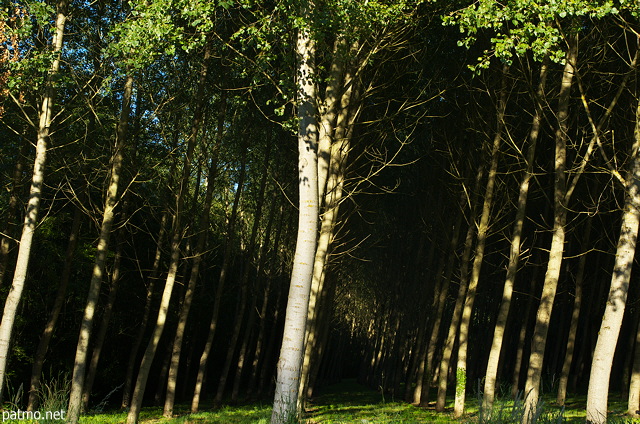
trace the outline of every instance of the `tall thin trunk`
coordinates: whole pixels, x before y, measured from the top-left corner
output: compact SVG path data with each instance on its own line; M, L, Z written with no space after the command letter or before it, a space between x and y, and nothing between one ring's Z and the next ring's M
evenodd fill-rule
M211 43L207 40L194 100L195 106L193 120L187 144L187 149L183 164L181 178L176 195L172 226L172 238L170 246L170 257L168 271L157 317L155 327L142 359L135 386L127 419L127 424L133 424L137 423L149 373L161 337L165 327L170 301L178 270L181 254L180 250L182 231L183 206L187 195L190 176L190 171L196 144L203 120L205 96L205 89L211 52Z
M249 279L251 268L251 263L255 250L258 231L261 219L267 183L271 147L269 143L264 157L263 172L254 214L254 219L252 228L246 251L246 259L241 277L239 282L241 293L236 314L234 326L231 337L228 344L227 356L223 365L217 391L213 402L218 405L221 403L233 358L241 330L247 305L247 298L249 290ZM253 305L252 309L256 308L253 300ZM246 331L251 331L248 325Z
M131 348L128 360L124 386L123 391L122 408L128 408L130 403L132 383L139 349L142 342L151 312L154 288L159 275L160 265L162 253L162 245L165 236L168 217L168 211L164 210L161 218L159 234L157 239L153 265L149 276L143 314L134 342Z
M416 386L413 395L413 403L417 405L424 406L428 406L428 397L433 371L433 365L439 337L443 316L456 257L456 252L464 215L464 193L460 202L461 206L457 221L454 225L448 255L441 258L442 262L441 268L445 265L444 272L444 276L439 274L444 270L439 268L437 278L442 279L437 298L434 298L436 309L434 316L429 339L425 348L425 354L421 361L419 366Z
M5 301L2 319L0 326L0 400L4 392L4 386L12 333L18 307L24 288L28 269L33 238L38 220L38 215L44 179L44 171L46 162L47 148L53 116L54 99L56 92L54 81L59 71L61 54L67 13L68 0L60 0L57 4L57 15L52 46L53 61L49 70L47 84L44 95L39 116L38 136L29 198L20 241L12 285Z
M121 112L116 135L116 141L112 158L112 163L110 179L106 194L105 205L94 265L78 340L76 351L67 419L70 424L77 424L81 411L81 405L86 373L88 348L94 321L94 316L99 297L100 288L102 281L110 236L115 214L115 209L119 202L119 185L123 160L123 152L126 140L131 108L131 100L133 88L133 76L129 75L126 79Z
M39 342L33 362L30 384L28 403L27 409L31 411L35 409L41 382L42 370L47 351L54 332L55 327L66 298L66 294L70 278L79 234L82 221L82 212L80 208L75 208L73 221L65 258L64 266L52 309Z
M217 286L212 310L212 314L207 337L203 351L200 357L198 372L191 407L191 412L194 413L198 411L200 399L208 362L217 328L222 296L231 262L233 242L235 235L235 228L245 175L245 157L246 153L243 149L242 165L230 217L227 224L227 237L223 257L223 261Z
M206 237L208 232L210 212L214 191L218 162L218 156L222 142L223 128L225 117L225 108L223 108L219 116L215 145L213 151L207 179L207 185L203 209L199 212L200 220L197 228L198 234L190 276L181 307L175 336L173 343L170 367L168 372L167 387L163 412L164 416L170 418L173 414L173 410L175 401L176 387L185 330L195 290L200 268L205 250Z
M526 215L526 208L530 181L533 175L533 171L537 141L540 130L543 112L542 105L548 65L546 61L541 66L540 79L535 97L535 112L531 129L529 135L529 144L525 160L526 165L520 185L516 215L513 227L507 271L500 307L494 330L493 339L487 366L484 387L482 412L490 417L495 395L495 386L505 330L509 313L521 251L521 242L522 232Z
M454 416L459 417L463 414L466 391L467 369L467 357L469 330L475 297L479 281L481 268L484 257L485 247L490 225L491 213L498 166L499 152L504 130L504 119L506 106L507 92L508 65L503 65L502 74L502 81L497 109L497 127L492 146L491 155L491 162L484 197L482 212L477 231L477 239L471 277L467 291L465 302L460 323L458 353L456 372L456 387L454 409Z
M82 402L82 410L86 411L89 404L91 393L95 379L102 350L107 333L117 294L120 281L121 271L120 269L122 257L123 241L118 239L111 278L111 283L107 302L104 307L101 322L93 344L91 359L83 389ZM123 226L119 232L125 231ZM115 237L120 239L123 237Z
M469 224L465 239L463 253L460 262L460 282L452 316L442 352L442 356L439 367L438 388L436 404L436 411L440 412L444 411L448 381L448 377L449 367L454 348L456 337L468 286L469 278L469 264L474 241L477 196L482 178L484 167L481 165L478 170L470 204L469 219Z
M627 177L626 186L626 199L623 213L620 237L618 243L609 294L592 361L587 398L587 423L605 423L607 415L607 406L610 374L611 368L624 313L634 257L640 219L640 102L636 109L635 140L631 153L632 161L632 168Z
M636 324L635 347L634 351L632 368L631 373L629 386L627 414L636 417L640 414L640 340L640 325Z
M554 223L552 240L541 298L536 317L536 323L533 336L525 389L525 399L524 424L529 424L535 415L538 403L543 361L551 315L552 311L563 259L568 198L567 194L566 173L566 143L567 139L570 92L574 75L577 56L577 37L572 36L569 43L559 96L558 110L557 114L558 124L555 135L555 156L554 173L555 177L554 192Z
M318 243L315 254L312 282L307 319L307 328L305 338L305 349L300 380L300 394L298 408L302 408L306 391L312 355L316 353L316 329L317 301L324 288L325 273L331 245L335 236L335 227L338 219L339 207L341 203L348 155L350 146L351 127L357 115L352 102L352 85L350 84L341 97L340 108L336 123L336 128L333 134L334 141L330 149L329 175L326 185L325 208L322 218ZM345 81L350 81L351 77L348 72Z
M277 369L277 376L273 410L271 424L285 424L297 418L297 408L299 392L299 380L304 353L305 331L313 271L313 266L317 240L318 204L318 186L317 153L318 131L315 117L317 112L315 81L315 43L311 36L310 28L311 24L308 20L306 26L301 27L298 32L296 52L298 61L297 94L299 124L298 139L299 161L299 217L297 239L285 318L284 332ZM313 3L307 0L303 2L301 7L302 15L306 20L310 19Z
M565 355L558 385L557 404L564 405L571 366L575 349L575 345L577 334L583 295L583 283L586 265L587 253L583 252L580 258L575 283L576 284L574 296L574 301ZM586 228L583 233L582 246L586 247L589 246L592 223L592 219L589 219Z
M238 400L242 378L248 352L250 337L253 333L253 328L257 314L254 312L257 304L258 293L253 293L249 310L249 318L239 352L231 397L231 402L235 402ZM259 251L255 273L256 277L256 292L263 273L263 267L268 251L277 202L273 201L271 205L265 230L264 238ZM266 310L266 306L268 298L270 281L269 279L265 292L265 296L263 302L263 317Z
M280 239L284 220L283 207L280 205L278 225L271 252L269 256L269 261L272 265L267 273L265 286L263 290L263 302L260 309L259 315L260 319L255 351L252 363L251 374L248 385L247 396L250 397L254 394L260 370L260 364L264 362L262 358L264 348L264 344L266 336L266 329L268 306L271 295L272 282L274 278L273 273L274 266L277 260L277 253L280 246ZM265 244L269 243L269 237L265 236Z

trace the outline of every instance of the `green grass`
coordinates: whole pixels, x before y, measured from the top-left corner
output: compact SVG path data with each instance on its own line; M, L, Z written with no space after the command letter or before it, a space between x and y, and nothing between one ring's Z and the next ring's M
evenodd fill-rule
M318 396L309 403L304 420L300 424L415 424L424 423L449 424L519 424L521 418L518 412L521 402L510 400L497 400L492 421L481 423L478 417L479 398L469 395L465 415L457 421L452 416L452 403L448 404L445 412L440 414L435 412L432 406L428 408L421 408L402 402L398 402L383 396L379 393L358 384L354 381L346 381L322 390ZM140 424L268 424L271 416L271 404L265 403L220 408L203 411L197 414L189 414L187 405L176 405L176 418L169 419L162 417L162 408L143 408L140 417ZM543 399L543 412L538 424L564 423L575 424L584 423L585 415L586 398L582 396L569 398L564 409L558 406L552 397L546 395ZM114 411L84 416L80 419L80 424L120 424L126 421L126 412ZM612 393L609 404L609 422L617 424L628 423L640 423L640 420L632 420L624 416L626 402Z

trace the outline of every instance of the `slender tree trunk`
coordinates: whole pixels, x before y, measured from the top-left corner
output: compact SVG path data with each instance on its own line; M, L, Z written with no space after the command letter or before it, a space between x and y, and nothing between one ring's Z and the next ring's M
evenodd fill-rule
M116 250L110 288L107 303L104 308L100 325L93 344L91 359L83 390L82 401L82 410L86 411L88 407L92 389L95 378L100 357L109 326L110 321L117 294L121 273L120 268L122 256L122 252L123 244L122 240L118 240L118 244ZM121 227L120 232L125 230ZM117 239L122 237L116 237Z
M251 296L251 303L249 309L249 317L248 321L239 352L231 397L231 402L235 403L238 400L243 373L248 353L250 337L253 333L253 329L255 322L256 315L255 311L257 304L257 294L260 282L263 272L263 265L268 252L268 248L270 241L272 227L277 203L274 201L271 205L265 230L264 238L259 251L256 269L256 293ZM263 308L267 304L269 287L267 286L265 292L265 297L263 301ZM270 286L270 280L266 283ZM266 312L266 306L263 311Z
M530 424L534 417L538 406L539 393L542 374L542 368L550 320L562 264L564 249L567 208L566 202L568 201L566 179L566 145L568 125L568 115L570 95L577 57L577 37L573 36L569 42L569 49L567 53L560 91L557 117L558 121L555 137L555 163L554 172L555 176L554 195L554 223L552 240L540 304L537 312L525 389L525 399L524 424Z
M629 387L628 400L628 405L627 414L634 417L640 416L640 325L637 325L636 329L635 346Z
M434 360L438 345L438 341L444 310L455 263L457 247L464 214L464 206L466 202L465 194L461 193L460 211L457 223L455 224L449 250L445 272L437 301L435 320L432 326L428 346L426 346L426 359L420 364L419 377L414 393L414 403L423 406L428 406L428 396L433 375L433 368Z
M518 396L520 385L520 376L523 365L524 357L524 352L527 339L526 337L535 297L537 280L540 267L535 266L530 280L526 297L526 302L525 311L523 315L524 318L520 324L520 329L516 351L512 381L512 390L511 394L514 399Z
M350 129L357 113L353 110L351 83L348 88L341 97L340 111L336 123L336 128L333 134L335 139L330 149L329 175L326 185L325 206L314 261L314 266L307 321L306 342L300 381L300 393L298 409L302 409L308 382L309 373L312 357L316 352L317 337L316 331L318 299L324 288L325 275L331 244L335 236L335 227L338 219L339 207L342 200L343 187L346 169L347 158L350 147ZM348 81L352 78L348 74L344 81Z
M475 297L479 281L481 268L484 257L485 247L490 225L491 213L498 166L499 152L503 134L507 92L508 65L504 65L502 71L502 82L497 110L497 127L491 151L491 163L486 186L482 212L477 231L477 238L474 261L473 262L471 279L468 287L464 306L460 323L458 353L456 372L456 387L454 407L454 416L459 417L463 414L466 391L467 369L467 357L469 330Z
M43 365L54 331L57 321L66 299L66 293L72 270L73 262L82 220L82 212L80 208L75 208L73 222L66 253L64 266L53 306L41 337L34 357L31 376L28 403L27 410L32 411L35 409L41 382Z
M569 377L575 346L583 295L583 286L584 274L586 265L587 253L583 252L578 265L578 271L576 277L576 285L574 297L574 301L566 350L561 373L558 385L557 404L564 405ZM589 240L593 220L589 219L586 228L583 233L582 246L586 247L589 246Z
M495 396L495 387L501 350L510 309L513 292L521 251L521 242L522 232L526 215L526 208L530 181L533 175L536 147L543 114L542 103L547 72L547 61L541 65L540 78L535 100L535 112L531 129L529 135L529 145L526 158L526 167L520 184L516 215L513 227L508 266L500 307L496 321L488 363L485 377L482 412L490 417Z
M153 333L150 339L142 359L135 386L127 419L127 424L133 424L137 423L148 378L156 351L165 326L170 301L178 270L181 255L180 248L182 232L182 226L181 222L184 202L187 195L190 176L191 165L196 144L203 120L205 92L211 47L209 40L207 40L194 101L195 105L193 120L187 146L187 150L184 160L181 178L176 196L172 227L172 238L170 248L170 256L168 272Z
M207 185L203 209L200 213L200 218L198 228L198 237L196 243L189 282L186 289L179 316L176 332L173 343L170 367L168 373L167 388L164 406L163 415L168 418L172 417L175 400L176 388L184 335L189 314L205 249L206 236L208 232L210 211L213 197L218 163L218 156L222 141L223 128L225 116L224 107L219 117L216 140L207 179Z
M115 214L115 209L119 202L119 185L123 160L123 152L126 140L131 108L131 99L133 88L133 78L130 74L127 78L125 85L122 108L117 130L115 147L113 152L111 174L106 196L105 205L94 265L78 340L74 365L69 405L67 415L67 421L71 424L77 424L81 411L82 396L86 374L88 348L94 321L94 316L99 298L100 288L102 281L110 236Z
M147 290L143 315L132 347L129 355L123 391L122 408L128 408L130 403L131 391L133 381L133 377L139 349L143 339L150 315L153 298L153 294L156 282L159 276L160 264L162 253L162 244L165 236L168 217L168 212L166 209L162 215L160 223L160 228L156 246L156 251L154 257L154 261L148 281Z
M317 112L315 82L315 45L310 32L311 22L305 22L306 27L299 28L296 48L298 64L297 91L299 126L298 138L299 160L299 215L298 232L285 319L284 334L277 369L277 380L271 424L285 424L297 418L297 410L299 391L299 380L304 353L305 331L313 271L313 266L316 247L318 214L317 149L318 134L315 116ZM312 1L304 1L301 6L302 16L306 19L310 18L313 7Z
M68 0L60 0L57 5L57 14L52 52L54 59L49 70L47 85L39 116L38 136L29 198L20 241L17 260L12 285L5 302L2 319L0 326L0 399L2 399L13 327L19 303L21 299L25 284L34 234L38 220L38 215L44 179L44 172L46 161L47 147L53 115L53 108L56 91L54 84L54 80L59 71L61 54L67 13Z
M228 344L227 356L223 365L216 395L214 399L214 404L219 405L222 400L233 358L242 327L247 304L247 298L249 290L249 279L251 268L251 263L255 250L258 231L262 215L262 211L266 189L271 147L272 146L268 145L263 168L264 172L261 180L252 229L246 252L246 259L242 275L239 282L241 290L241 295L236 313L235 322L231 338ZM246 332L250 332L250 326L247 326ZM255 309L255 301L253 301L253 307L250 309Z
M448 381L449 366L453 352L465 298L468 286L469 278L469 266L475 231L475 210L477 201L477 197L484 169L481 164L476 177L475 185L470 204L470 211L469 224L465 239L464 248L460 263L460 283L451 321L447 333L439 368L438 389L436 404L436 411L440 412L444 411Z
M191 412L195 413L198 411L208 360L216 333L220 308L223 291L231 262L233 241L235 236L235 228L245 175L245 158L246 152L243 150L242 166L240 172L239 179L230 217L227 226L227 237L223 257L223 262L213 304L212 313L207 339L202 353L200 358L198 372L191 407Z
M616 256L609 294L597 341L591 368L587 398L587 423L606 423L607 407L610 373L619 334L626 304L626 300L633 263L640 219L640 102L636 111L635 141L632 151L632 168L627 177L626 186L626 198Z

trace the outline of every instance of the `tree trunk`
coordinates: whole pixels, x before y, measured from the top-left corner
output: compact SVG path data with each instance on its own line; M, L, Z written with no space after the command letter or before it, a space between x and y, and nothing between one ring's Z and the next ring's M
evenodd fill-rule
M460 320L469 280L469 265L473 243L475 228L475 211L477 200L477 194L482 180L483 170L482 164L477 173L474 190L472 194L473 197L470 202L469 223L468 229L466 234L463 253L460 262L460 283L451 321L447 333L439 369L438 386L438 390L436 402L436 411L440 412L444 411L448 381L449 366L453 352Z
M211 52L210 42L207 40L194 100L195 106L193 120L187 144L187 150L184 160L181 178L176 196L172 227L172 238L170 248L170 256L168 272L153 333L143 356L136 381L129 412L127 418L127 424L137 424L148 377L155 354L166 323L170 301L178 270L181 255L180 248L182 232L181 220L184 213L183 208L184 202L187 195L190 176L191 165L196 144L203 120L206 80Z
M88 294L77 345L67 419L70 424L77 424L81 411L82 396L86 374L88 348L94 321L94 316L99 297L100 288L102 281L110 236L115 214L115 209L119 202L119 185L123 160L123 152L126 140L131 108L131 99L133 88L133 78L130 74L126 80L120 117L117 129L116 141L112 158L112 165L109 185L107 189L104 212Z
M242 163L238 182L231 213L227 226L227 237L223 257L223 261L217 286L212 311L212 315L209 327L207 339L202 353L200 358L198 372L191 407L191 412L196 413L198 409L208 361L216 332L222 296L231 261L233 241L235 236L235 228L245 175L245 166L246 146L243 151Z
M228 344L227 356L223 365L217 391L214 400L214 405L219 405L222 400L234 354L241 330L247 305L247 298L249 290L249 277L251 269L251 262L254 254L259 226L262 215L262 210L266 189L271 147L269 143L265 157L263 166L264 172L260 184L259 192L254 215L254 219L251 233L246 251L246 259L241 277L239 283L241 289L241 293L236 314L234 326L231 338ZM253 305L251 313L255 307L255 301L252 301ZM246 332L250 332L250 326L247 326Z
M73 262L82 220L82 212L80 208L75 208L73 222L66 253L64 266L54 302L53 306L41 337L34 357L31 376L28 403L27 410L32 411L37 407L38 393L41 382L43 365L48 349L57 321L66 299L66 293L71 274Z
M626 300L633 263L640 219L640 102L636 110L635 141L632 151L632 168L627 177L626 186L626 199L623 213L620 237L618 243L609 294L597 341L591 368L587 398L587 423L605 423L607 415L607 406L610 374L611 368L626 304Z
M160 223L160 228L155 250L154 261L148 283L143 314L134 342L129 355L128 362L123 391L122 408L128 408L130 403L133 376L137 359L139 348L142 343L150 315L155 285L159 275L160 264L162 253L161 247L165 236L168 217L168 212L166 209L162 215Z
M587 252L582 252L578 266L578 271L576 277L576 285L574 297L574 301L565 355L558 385L557 404L564 405L569 377L575 346L583 295L583 282L587 256ZM589 218L584 231L582 242L583 249L589 246L592 223L592 219Z
M176 332L173 343L170 366L168 373L166 396L163 411L163 415L168 418L172 417L175 400L176 387L184 335L202 260L205 252L205 244L209 226L210 211L213 197L218 163L218 156L222 142L223 128L225 117L225 108L223 107L219 117L216 140L211 159L207 180L207 185L203 209L199 214L200 218L197 230L198 234L190 276L180 311Z
M507 271L501 302L496 322L486 371L483 396L482 413L490 417L495 396L495 388L499 362L507 321L509 314L513 292L521 251L521 242L522 232L526 215L526 208L530 181L533 175L536 147L543 114L542 103L547 72L547 61L541 65L539 84L535 98L535 112L531 129L529 135L529 145L526 158L526 167L520 184L516 215L513 227Z
M57 5L57 15L52 46L53 61L49 70L47 84L39 115L38 136L29 199L27 206L13 279L11 288L7 296L0 325L0 399L2 399L9 353L12 332L18 307L24 288L28 269L33 238L38 221L38 215L44 179L44 173L50 129L53 117L53 105L56 92L54 85L55 78L59 71L61 54L67 13L68 0L60 0Z
M83 389L82 402L82 410L87 411L100 357L108 329L116 298L121 274L120 268L122 255L123 242L118 239L114 262L110 288L107 303L104 308L100 325L93 344L91 359L85 382ZM118 231L123 232L125 228L122 228ZM123 237L115 237L119 239Z
M318 214L317 125L315 117L317 112L315 82L315 45L310 32L310 21L298 30L296 53L298 62L297 91L299 126L298 138L299 160L299 218L297 239L289 293L286 311L284 332L277 369L277 376L273 410L271 424L285 424L297 418L300 373L304 354L305 331L313 271L313 266L316 247ZM301 6L303 18L309 19L313 8L312 1L304 1Z
M524 424L530 424L535 415L538 404L543 362L549 325L562 264L564 249L567 208L566 162L566 147L568 124L568 115L570 95L577 55L577 37L573 36L569 41L569 48L566 57L559 97L558 111L557 115L558 121L555 137L555 161L554 172L555 176L554 195L554 223L552 240L540 304L537 312L525 389L525 399Z
M491 213L498 166L499 152L503 134L507 92L508 65L503 65L502 74L502 81L497 109L497 127L491 151L491 159L480 222L477 229L477 238L474 261L473 262L471 279L468 287L464 306L460 323L458 353L456 372L456 387L454 407L454 417L458 418L463 414L466 391L467 369L467 357L469 330L475 297L485 250L486 241L490 225Z

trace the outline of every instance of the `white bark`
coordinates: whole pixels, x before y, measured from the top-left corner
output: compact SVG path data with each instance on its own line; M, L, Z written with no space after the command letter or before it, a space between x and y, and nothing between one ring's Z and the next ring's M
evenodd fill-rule
M34 233L37 225L47 152L47 144L49 140L55 89L52 84L55 76L59 71L61 50L62 50L65 25L67 17L66 12L68 0L63 0L58 3L58 8L53 41L53 49L54 59L49 70L48 85L43 100L39 116L38 135L31 187L23 227L12 285L6 299L0 329L0 398L2 398L3 390L12 332L17 310L25 285Z
M317 237L318 214L317 149L316 97L314 77L315 44L311 36L310 31L308 27L299 29L297 42L298 74L297 78L299 131L298 136L299 158L299 216L297 240L286 312L283 339L277 369L277 380L271 424L281 424L291 422L297 416L297 403L299 392L299 381L304 349L305 331ZM312 7L311 2L303 2L302 15L308 18Z
M640 219L640 103L636 112L635 141L632 152L632 169L627 178L626 191L626 198L610 289L595 349L591 368L587 398L587 423L606 423L609 382L612 364L624 313L633 263Z

